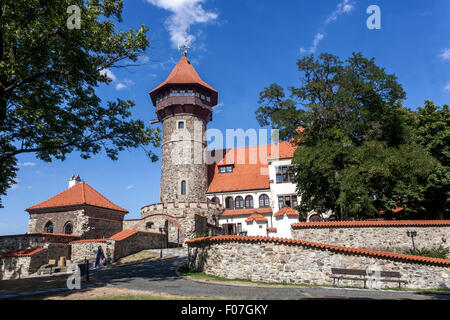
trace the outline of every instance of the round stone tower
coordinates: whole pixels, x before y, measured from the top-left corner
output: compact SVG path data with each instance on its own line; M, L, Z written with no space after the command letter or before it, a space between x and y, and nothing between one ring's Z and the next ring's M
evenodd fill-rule
M156 108L158 119L162 124L163 133L162 140L162 165L160 189L160 199L161 203L176 202L197 202L206 201L206 195L208 184L207 166L205 162L206 146L206 124L212 120L212 108L218 103L218 92L201 79L187 57L185 52L167 79L150 93L153 104Z

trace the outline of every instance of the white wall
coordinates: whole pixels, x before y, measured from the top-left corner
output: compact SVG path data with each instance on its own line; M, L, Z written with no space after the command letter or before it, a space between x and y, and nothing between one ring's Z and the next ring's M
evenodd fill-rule
M257 221L253 220L253 221L247 224L248 236L267 236L267 222Z
M276 160L271 160L269 167L269 178L272 183L270 183L270 188L273 201L273 213L275 214L279 209L278 197L288 195L296 195L296 185L292 183L284 183L276 184L276 167L282 166L286 166L291 165L293 159L278 159ZM299 197L297 197L298 201L300 200Z
M287 216L285 213L283 216L279 217L274 217L273 219L274 227L277 228L277 232L276 236L278 237L285 238L292 238L291 229L291 225L295 223L298 223L298 217L291 216Z

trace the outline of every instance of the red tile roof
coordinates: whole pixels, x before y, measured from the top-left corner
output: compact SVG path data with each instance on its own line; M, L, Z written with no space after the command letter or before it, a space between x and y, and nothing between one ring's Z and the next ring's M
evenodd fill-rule
M246 223L253 222L253 221L266 222L268 221L267 218L266 218L259 214L252 214L250 217L245 220Z
M268 166L268 159L277 159L292 158L296 147L285 141L283 141L276 145L269 145L245 147L225 150L216 150L209 152L210 164L214 159L218 162L208 166L209 186L208 193L251 190L270 189ZM233 173L219 173L219 167L225 165L234 165Z
M285 213L288 216L294 216L298 217L299 215L299 214L295 209L288 207L284 207L276 213L275 214L274 216L276 217L280 217L284 215Z
M85 240L72 241L71 244L76 243L81 243L98 242L105 242L110 239L102 238L98 238L100 239L83 239Z
M267 228L267 231L270 232L277 232L277 228Z
M268 213L272 213L272 209L270 208L258 208L256 209L251 209L231 210L225 210L221 215L221 217L235 216L244 215L250 215L256 213L261 214Z
M167 79L154 89L150 93L152 97L152 100L154 100L154 93L163 87L167 85L187 84L200 85L210 90L217 96L218 93L217 90L212 87L202 80L189 60L186 56L182 56L179 61L170 74Z
M292 228L321 228L344 227L389 227L412 226L450 226L450 220L398 220L396 221L340 221L318 222L304 222L295 224L291 224Z
M86 183L82 182L77 184L74 186L41 203L37 204L26 209L28 211L40 209L55 208L70 206L81 205L89 205L109 209L123 213L128 213L128 211L116 205L110 201Z
M31 256L35 254L44 250L46 249L42 248L38 248L36 249L28 249L16 250L1 254L0 253L0 258L9 257L24 257Z
M124 230L110 237L109 239L112 240L118 241L123 240L139 232L136 230Z
M306 241L282 238L277 238L257 236L216 236L214 237L208 237L195 239L185 242L189 245L192 245L204 243L225 242L245 242L249 243L266 242L271 242L279 244L283 244L300 246L328 250L340 253L344 253L390 259L415 263L422 263L429 264L450 266L450 259L443 259L409 255L389 252L378 251L366 249L352 248L327 244Z

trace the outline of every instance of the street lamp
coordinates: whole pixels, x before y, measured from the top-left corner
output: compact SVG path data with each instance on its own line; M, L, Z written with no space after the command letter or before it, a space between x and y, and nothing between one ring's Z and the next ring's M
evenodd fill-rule
M407 236L410 237L411 237L413 246L413 250L416 251L414 240L414 236L415 237L417 236L417 232L415 231L407 231Z
M165 237L161 237L161 241L160 252L160 259L162 259L162 255L163 243L163 238ZM164 229L165 228L160 227L159 230L161 234L163 233Z

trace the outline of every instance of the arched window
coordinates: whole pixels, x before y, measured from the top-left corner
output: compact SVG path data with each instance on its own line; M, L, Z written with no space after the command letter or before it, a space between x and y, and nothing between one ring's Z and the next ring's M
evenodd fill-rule
M183 180L181 183L181 195L186 195L186 181Z
M71 222L67 222L64 227L64 233L68 235L72 234L73 232L73 226Z
M266 194L262 194L259 198L259 207L269 207L269 198Z
M234 202L232 197L227 197L225 201L226 209L233 209L234 205L233 204Z
M238 196L237 198L236 196L235 203L235 207L236 209L240 209L244 208L244 200L242 196Z
M211 200L211 202L218 204L220 204L220 199L217 197L213 197Z
M46 223L44 230L45 233L53 233L54 227L53 223L50 221Z
M245 207L248 208L252 208L254 207L253 198L252 196L248 195L247 197L246 195L245 202Z

